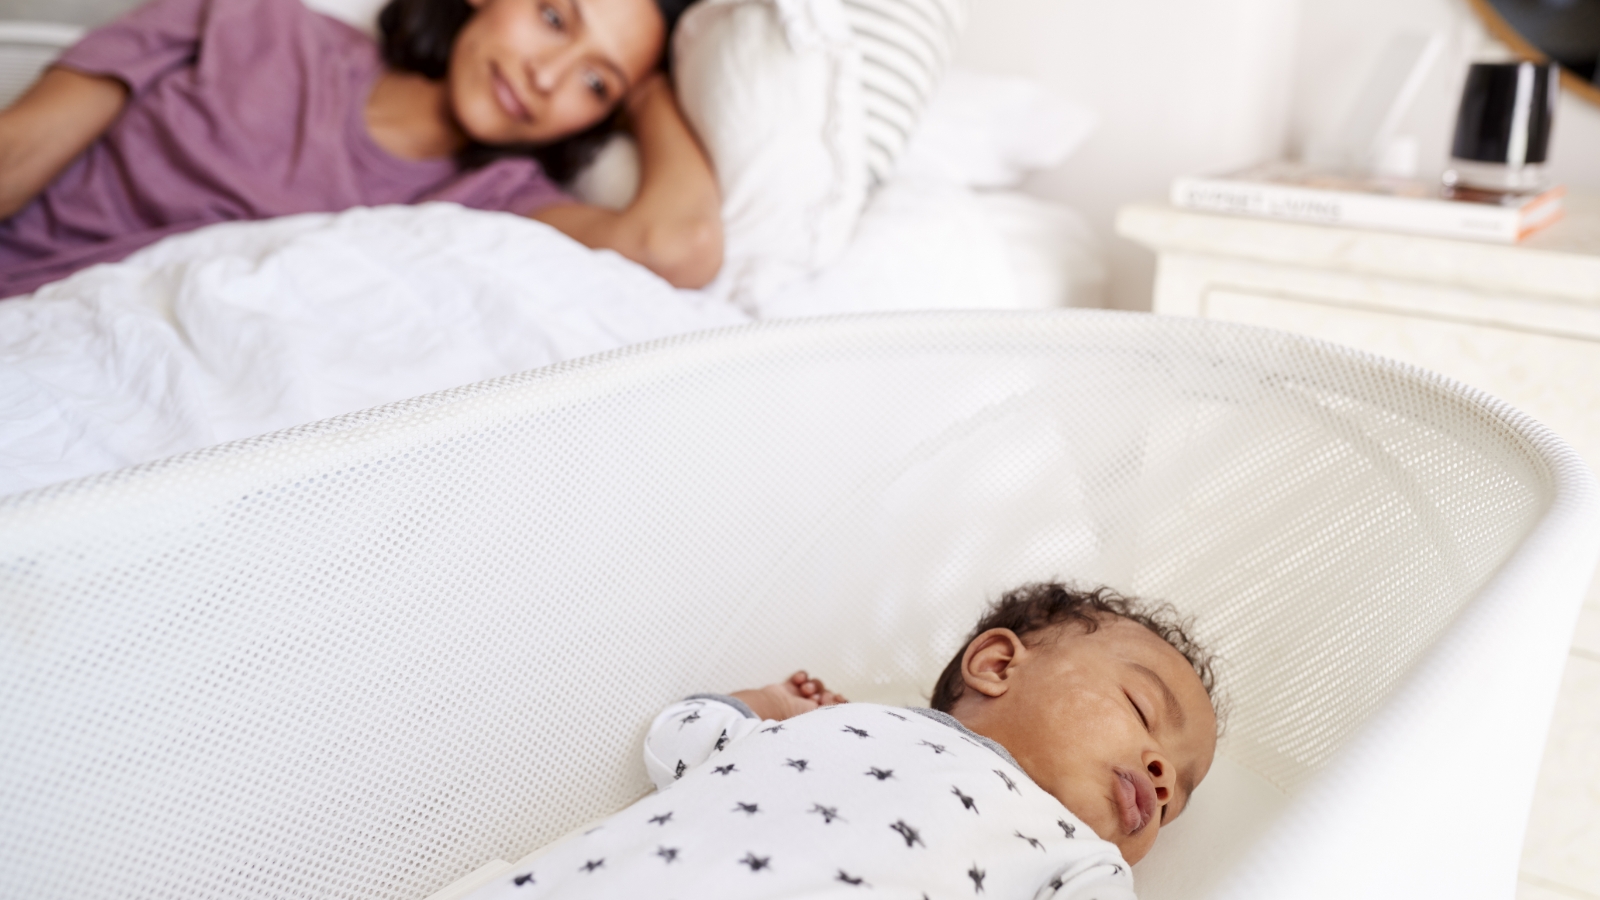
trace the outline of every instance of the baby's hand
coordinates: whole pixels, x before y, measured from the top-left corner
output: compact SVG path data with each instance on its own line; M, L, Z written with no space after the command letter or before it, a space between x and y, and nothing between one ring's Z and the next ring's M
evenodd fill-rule
M847 702L845 698L827 689L821 680L812 678L803 670L793 674L789 679L754 690L737 691L731 695L747 704L761 719L782 720L814 710L821 706L838 704Z

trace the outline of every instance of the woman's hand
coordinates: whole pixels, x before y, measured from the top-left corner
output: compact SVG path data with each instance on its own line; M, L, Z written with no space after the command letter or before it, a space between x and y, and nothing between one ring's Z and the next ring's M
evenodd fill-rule
M731 695L747 704L760 718L779 721L811 711L820 707L848 702L844 697L827 689L821 680L809 677L805 670L793 674L789 679L754 690L737 691Z
M101 136L123 110L128 94L126 87L114 78L86 75L66 68L48 68L38 81L11 106L0 112L0 221L8 218L22 209L88 147Z
M651 269L678 288L703 288L722 267L723 245L720 192L708 159L681 114L666 76L656 71L633 87L623 102L624 125L636 136L640 153L640 187L630 207L619 212L586 205L559 205L542 210L533 216L591 247L611 249Z

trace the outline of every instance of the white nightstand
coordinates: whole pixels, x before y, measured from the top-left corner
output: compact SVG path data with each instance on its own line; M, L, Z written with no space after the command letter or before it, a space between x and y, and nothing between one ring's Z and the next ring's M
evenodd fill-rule
M1500 245L1204 214L1161 205L1133 205L1119 211L1117 231L1159 254L1153 309L1158 314L1190 315L1278 328L1341 343L1420 365L1489 391L1537 417L1567 440L1600 472L1600 197L1568 196L1566 219L1519 245ZM1600 753L1600 585L1592 585L1568 666L1540 779L1523 858L1521 899L1600 896L1600 772L1583 762Z
M1261 325L1310 335L1409 361L1480 387L1524 409L1559 432L1600 471L1600 197L1574 197L1563 221L1519 245L1499 245L1204 214L1154 204L1124 207L1117 220L1117 232L1156 251L1159 257L1153 309L1156 313L1197 316Z

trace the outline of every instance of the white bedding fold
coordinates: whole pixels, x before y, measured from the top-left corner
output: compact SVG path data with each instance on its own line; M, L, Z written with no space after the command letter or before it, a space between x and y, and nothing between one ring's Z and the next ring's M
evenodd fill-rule
M167 239L116 264L95 266L27 297L0 301L0 496L665 336L748 322L715 283L704 291L680 291L618 254L592 251L550 227L515 216L430 203L219 225ZM845 255L816 276L794 285L761 312L764 318L925 308L1021 308L1095 304L1104 268L1089 230L1072 210L1018 194L976 192L957 186L906 180L888 185L875 197Z
M0 495L651 339L747 321L746 315L702 294L679 290L614 253L594 253L543 223L432 203L421 207L389 207L217 226L164 241L119 264L93 267L24 299L0 302Z

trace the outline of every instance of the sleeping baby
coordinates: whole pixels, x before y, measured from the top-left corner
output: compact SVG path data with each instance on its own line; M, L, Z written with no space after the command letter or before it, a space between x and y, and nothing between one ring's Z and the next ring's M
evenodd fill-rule
M474 898L725 898L886 896L900 898L1132 898L1129 865L1147 854L1162 827L1179 816L1212 763L1217 735L1210 660L1166 607L1149 607L1104 588L1087 593L1049 582L1017 588L993 605L937 681L929 709L848 703L802 671L781 683L728 695L695 695L658 714L645 739L645 764L659 791L555 846L470 896Z

